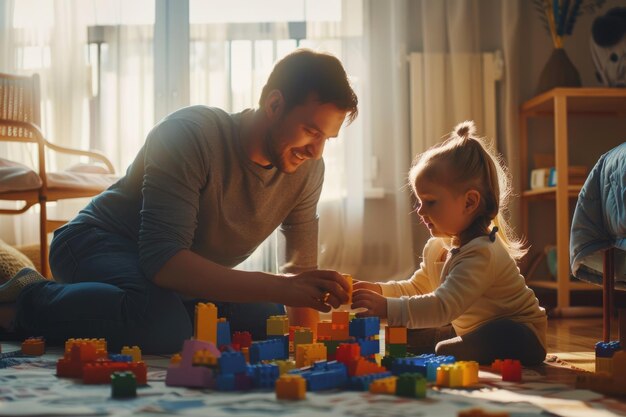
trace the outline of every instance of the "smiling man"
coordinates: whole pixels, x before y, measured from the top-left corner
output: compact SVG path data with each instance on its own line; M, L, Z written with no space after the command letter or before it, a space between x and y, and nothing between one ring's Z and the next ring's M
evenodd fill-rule
M284 305L295 308L290 313L293 324L312 325L317 321L317 310L326 311L346 301L348 284L338 272L317 270L318 218L316 212L324 178L323 149L327 139L337 136L342 125L357 116L357 100L340 62L333 56L300 49L277 62L259 99L259 108L231 114L216 108L197 106L181 109L162 120L149 134L145 144L123 178L96 198L71 222L55 232L49 261L56 282L38 281L29 270L11 280L12 288L28 283L18 294L14 303L0 307L0 327L43 336L56 343L71 337L105 337L112 349L136 344L149 353L168 353L180 350L183 340L193 335L193 308L198 299L216 302L220 316L229 318L232 330L250 330L257 339L264 337L266 317L284 312ZM281 236L279 249L281 274L239 271L232 268L242 262L278 227Z

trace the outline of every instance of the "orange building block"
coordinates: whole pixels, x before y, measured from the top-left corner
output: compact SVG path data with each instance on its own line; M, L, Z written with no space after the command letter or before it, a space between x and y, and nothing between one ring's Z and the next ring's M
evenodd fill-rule
M306 396L306 380L301 375L289 374L284 374L277 379L275 385L275 390L277 399L286 400L303 400Z
M397 378L396 376L393 376L385 378L377 379L371 382L369 389L370 393L395 395Z
M407 344L407 327L397 327L385 326L385 343L390 345L391 344Z
M41 337L32 337L26 339L22 344L21 349L22 353L26 355L37 356L42 356L45 352L45 340Z
M323 320L325 321L322 321L318 322L317 333L317 341L327 340L331 340L332 325L332 321Z
M194 335L195 339L208 342L217 343L217 307L211 303L197 303L195 309L195 320Z
M349 324L349 312L347 311L334 311L331 316L331 320L333 324L338 325L343 325L348 326Z
M182 358L182 357L179 353L175 353L177 354L172 355L170 359L170 364L178 364L181 362Z

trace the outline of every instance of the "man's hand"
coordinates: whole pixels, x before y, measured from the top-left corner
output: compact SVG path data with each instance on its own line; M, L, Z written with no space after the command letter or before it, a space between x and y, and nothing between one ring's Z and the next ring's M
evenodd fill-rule
M367 317L376 316L382 319L387 318L387 299L379 293L373 290L361 288L353 292L353 302L350 308L355 309L363 308L367 310L356 314L357 317Z
M299 274L284 277L285 281L284 290L282 296L283 304L292 307L309 307L324 312L328 312L331 308L337 308L342 304L347 302L348 298L349 285L346 279L338 272L329 270L311 270Z

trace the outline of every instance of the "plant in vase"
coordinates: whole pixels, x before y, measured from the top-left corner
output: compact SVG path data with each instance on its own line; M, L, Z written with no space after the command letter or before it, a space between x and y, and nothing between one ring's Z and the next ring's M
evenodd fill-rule
M546 29L551 36L554 48L541 73L537 89L537 94L544 92L555 87L581 87L580 75L563 48L565 37L571 35L578 17L584 14L591 14L603 6L606 0L534 0L534 4Z

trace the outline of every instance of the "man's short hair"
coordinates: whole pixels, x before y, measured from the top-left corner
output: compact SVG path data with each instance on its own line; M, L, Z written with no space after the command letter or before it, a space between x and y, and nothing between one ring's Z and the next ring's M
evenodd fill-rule
M347 75L340 61L333 55L315 52L307 49L298 49L281 59L274 67L262 91L259 103L261 107L271 91L276 90L280 91L285 101L285 113L289 112L292 108L302 104L313 94L320 103L331 103L341 110L345 110L348 114L348 121L352 122L358 114L358 99L350 85Z

